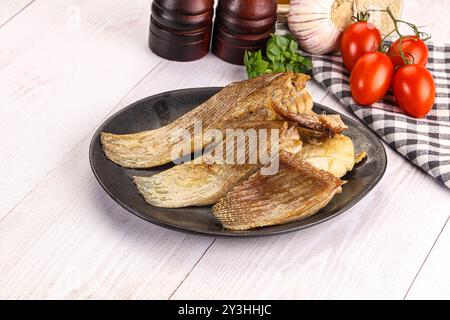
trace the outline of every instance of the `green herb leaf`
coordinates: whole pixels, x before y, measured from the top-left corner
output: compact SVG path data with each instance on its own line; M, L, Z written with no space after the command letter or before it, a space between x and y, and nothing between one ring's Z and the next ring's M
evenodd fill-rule
M303 59L302 64L304 65L307 70L311 70L313 67L312 61L310 59L304 58Z
M270 61L275 62L278 58L278 56L274 54L269 51L267 51L266 54L267 57Z
M263 58L262 59L262 54L261 50L259 50L255 53L257 54L255 55L257 60L262 60Z
M250 61L249 56L249 52L247 51L245 51L244 56L244 64L245 66L249 65Z
M275 56L279 56L282 52L279 47L275 46L271 46L269 47L268 45L267 49L267 53L268 52L274 55Z
M286 37L281 36L277 35L273 35L273 36L275 39L276 44L280 47L284 49L287 48L289 41Z
M289 48L291 51L292 52L297 52L298 48L298 43L294 40L290 40L290 43Z
M265 51L259 50L255 52L246 51L244 54L244 63L246 68L247 74L249 78L255 77L265 73L276 72L298 72L305 73L312 69L312 64L311 60L302 56L298 52L298 43L292 35L283 36L271 34L271 37L267 43Z

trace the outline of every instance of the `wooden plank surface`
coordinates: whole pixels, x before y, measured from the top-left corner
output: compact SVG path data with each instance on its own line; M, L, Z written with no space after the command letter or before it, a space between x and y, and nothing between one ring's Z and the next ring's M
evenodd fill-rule
M450 26L448 22L448 17L450 13L450 2L446 0L435 0L431 1L427 0L404 0L404 7L402 19L408 19L407 21L412 22L418 26L421 26L424 31L432 35L431 41L442 44L445 43L450 43ZM401 30L409 30L404 28Z
M2 0L0 3L0 28L3 26L17 15L23 10L25 9L35 1L36 0Z
M388 169L381 183L358 205L335 219L301 232L266 238L246 239L215 239L170 231L147 223L131 215L113 202L98 185L90 170L87 156L90 139L96 126L107 116L134 101L152 94L179 88L222 85L245 78L243 68L227 64L210 55L200 61L183 63L165 61L151 54L146 45L150 1L99 0L57 1L37 1L18 14L0 29L0 122L3 142L0 154L0 298L240 298L392 298L449 297L448 284L449 251L448 226L444 227L449 215L450 192L410 164L392 150L388 149ZM446 21L450 6L447 1L407 1L403 17L428 25L436 41L445 41L450 34ZM348 114L346 110L314 82L308 86L315 100Z
M0 224L0 250L3 258L0 264L0 297L9 298L168 298L214 240L206 237L191 236L154 226L132 216L112 201L101 189L90 171L87 156L91 132L65 158ZM243 78L243 69L220 61L211 55L199 61L190 63L163 62L130 93L112 112L146 96L163 91L187 87L218 86ZM315 84L311 84L310 91L322 96L327 94ZM180 77L167 77L178 72ZM33 265L33 273L26 272ZM42 201L43 197L52 201Z
M427 258L406 297L408 299L439 299L448 300L450 296L450 215L433 246L433 249Z
M162 60L148 50L146 43L149 15L149 3L145 1L101 0L97 1L79 0L50 0L36 2L18 15L0 30L0 102L0 120L2 144L0 151L0 170L3 180L0 184L0 220L70 151L121 99Z

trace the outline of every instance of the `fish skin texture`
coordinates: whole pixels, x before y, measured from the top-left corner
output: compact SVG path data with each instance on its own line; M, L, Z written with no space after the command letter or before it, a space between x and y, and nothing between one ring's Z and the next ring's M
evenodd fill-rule
M235 230L245 230L267 226L287 223L306 218L314 214L327 205L336 194L342 191L341 186L343 182L330 173L323 170L318 169L294 155L283 152L280 155L280 170L276 175L265 176L257 172L235 187L212 207L212 212L226 229Z
M307 75L287 72L285 73L272 73L251 79L233 83L227 86L218 93L199 106L166 126L157 129L131 134L117 134L102 132L100 138L103 150L108 159L124 167L133 168L149 168L172 162L171 151L176 147L180 147L181 142L172 140L173 134L176 130L185 129L192 133L195 121L203 121L203 131L210 129L216 129L223 130L248 121L271 120L283 120L271 107L270 100L274 100L282 107L292 113L311 113L313 102L306 88L306 82L311 78ZM205 140L197 144L192 141L186 142L193 152L198 151L193 148L198 145L203 148L212 141Z
M134 182L147 203L158 207L175 208L190 206L201 206L214 204L232 188L244 180L261 167L262 163L249 164L248 147L243 158L236 158L237 163L244 164L227 164L223 162L219 162L212 156L210 152L203 155L202 163L189 162L177 165L151 177L133 177ZM302 143L295 127L288 127L288 123L283 121L267 121L263 122L250 122L240 127L244 130L249 128L256 129L280 129L280 149L292 152L298 152L301 148ZM270 133L267 137L266 150L270 151ZM255 140L249 138L245 143ZM233 154L237 155L236 147Z

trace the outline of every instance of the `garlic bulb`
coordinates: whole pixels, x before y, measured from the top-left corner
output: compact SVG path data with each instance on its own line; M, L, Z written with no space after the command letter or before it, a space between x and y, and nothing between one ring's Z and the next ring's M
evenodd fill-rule
M338 49L340 35L345 28L351 23L351 18L353 14L353 0L291 0L288 22L289 29L299 42L300 47L312 54L325 54Z

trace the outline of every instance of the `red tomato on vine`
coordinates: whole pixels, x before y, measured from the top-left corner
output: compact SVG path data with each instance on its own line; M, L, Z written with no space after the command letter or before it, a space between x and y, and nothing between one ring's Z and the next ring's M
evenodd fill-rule
M394 71L393 64L388 56L379 52L373 52L371 53L367 53L360 58L352 70L350 78L350 88L352 96L356 102L362 105L370 105L376 102L386 95L390 87Z
M342 36L341 41L341 52L344 63L348 71L351 71L359 59L361 57L365 54L371 52L377 52L382 41L382 37L380 31L371 23L367 22L369 15L366 13L360 13L356 22L347 27Z
M405 65L405 64L401 55L401 50L404 56L411 64L415 64L419 65L426 66L428 59L428 48L426 44L417 36L409 36L396 40L390 47L388 53L396 69Z
M421 118L427 114L433 106L435 98L435 84L432 75L424 66L418 65L405 65L396 71L393 81L393 89L394 95L399 106L408 114L414 117Z

